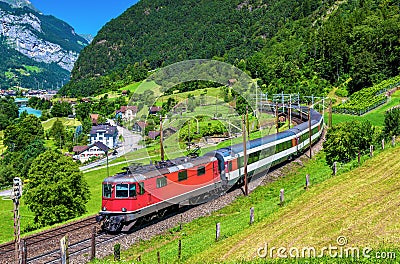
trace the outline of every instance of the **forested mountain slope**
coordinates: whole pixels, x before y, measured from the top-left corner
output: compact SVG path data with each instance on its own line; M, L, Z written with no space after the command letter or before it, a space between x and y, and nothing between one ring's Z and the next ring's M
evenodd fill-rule
M146 71L182 60L203 58L223 60L249 72L253 77L260 78L259 84L270 92L287 91L318 94L324 93L324 88L339 84L352 77L347 89L352 92L399 73L399 4L397 0L387 1L360 0L352 1L325 1L309 0L299 1L277 0L238 0L196 1L142 0L117 18L112 20L102 28L91 44L84 49L73 69L71 83L62 89L62 94L77 95L88 95L122 86L132 81L142 78Z

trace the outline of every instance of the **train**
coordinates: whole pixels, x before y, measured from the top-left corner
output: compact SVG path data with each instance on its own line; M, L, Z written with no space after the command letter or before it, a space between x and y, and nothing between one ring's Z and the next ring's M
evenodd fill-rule
M124 171L113 176L105 178L102 183L102 207L96 218L104 231L111 232L128 231L138 220L149 219L156 217L162 217L166 211L178 206L202 203L224 194L228 190L244 183L244 144L238 144L218 149L210 152L200 157L182 157L175 159L146 165L126 167ZM246 141L247 167L247 176L248 182L263 174L271 167L280 164L301 154L312 144L320 139L324 126L323 116L315 110L300 106L292 112L292 116L311 116L308 120L282 132L252 140Z

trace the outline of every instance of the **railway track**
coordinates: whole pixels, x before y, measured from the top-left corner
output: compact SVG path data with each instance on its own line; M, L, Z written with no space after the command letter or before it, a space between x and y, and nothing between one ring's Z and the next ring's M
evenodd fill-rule
M95 215L82 220L74 222L33 235L25 238L27 251L27 263L33 263L37 264L42 263L59 263L61 258L60 249L60 239L66 235L69 237L69 242L68 249L70 258L71 257L81 254L91 249L92 245L92 239L93 227L98 225L95 220ZM164 219L177 214L178 212L171 212L163 217L154 219L134 226L129 233L111 234L103 232L95 233L95 247L116 241L130 234L143 228L146 228ZM0 263L10 263L14 262L15 255L15 243L11 242L0 245ZM185 210L180 210L179 212L183 212Z
M54 249L56 250L49 251L39 255L27 259L27 263L59 263L60 259L60 249ZM91 238L88 238L81 241L77 242L73 244L69 244L68 248L69 256L71 257L82 253L91 248L92 244ZM126 234L120 234L112 235L104 233L96 234L95 243L96 247L106 243L109 243L119 239Z
M85 236L91 235L91 232L83 232L83 231L92 227L97 224L95 220L95 215L87 218L77 221L69 223L65 225L48 230L23 238L25 240L27 251L27 259L35 259L35 257L49 251L59 250L59 240L64 236L68 234L70 237L70 241L74 243L80 240ZM0 263L10 263L14 259L15 247L14 242L11 242L0 245Z

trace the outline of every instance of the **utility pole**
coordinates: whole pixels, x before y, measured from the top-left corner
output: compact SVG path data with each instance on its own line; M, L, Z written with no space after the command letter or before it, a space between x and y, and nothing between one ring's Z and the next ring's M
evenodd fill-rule
M276 122L276 132L279 133L279 124L278 109L278 105L276 101L275 105L276 109L275 107Z
M250 131L249 126L248 111L248 107L246 104L246 125L247 135L250 140Z
M191 138L190 137L190 120L189 118L188 125L188 150L190 151Z
M161 157L161 161L164 161L164 156L163 141L163 135L162 120L162 116L160 116L160 145Z
M328 120L328 127L331 128L332 126L332 99L330 99L329 107Z
M291 93L289 96L289 106L288 110L289 114L289 130L291 127L291 120L292 122L291 113L291 99L292 101L291 97Z
M245 196L248 196L248 192L247 177L247 146L246 131L246 125L245 116L242 117L243 125L242 133L243 137L243 141L244 157L244 190Z
M215 118L217 118L217 106L218 100L218 96L216 96L215 110Z
M107 167L107 177L109 177L109 167L108 152L108 145L107 147L107 151L105 152L106 154L106 162L107 164L106 163Z
M19 204L19 200L22 194L22 183L21 179L17 177L13 179L13 189L12 198L14 206L14 211L13 209L14 215L14 232L15 252L15 264L19 264L19 255L20 235L20 223Z
M311 160L312 157L312 137L311 122L311 118L310 109L311 109L309 106L308 111L308 118L309 134L309 145L310 143L309 148L310 151L309 156Z

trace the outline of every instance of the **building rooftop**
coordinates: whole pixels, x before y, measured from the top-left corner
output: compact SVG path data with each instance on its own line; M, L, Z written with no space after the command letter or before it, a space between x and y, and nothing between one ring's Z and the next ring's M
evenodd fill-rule
M91 135L97 134L99 132L104 132L106 136L107 135L113 135L117 133L117 128L116 126L104 125L99 125L97 126L92 126L92 128L90 132Z

